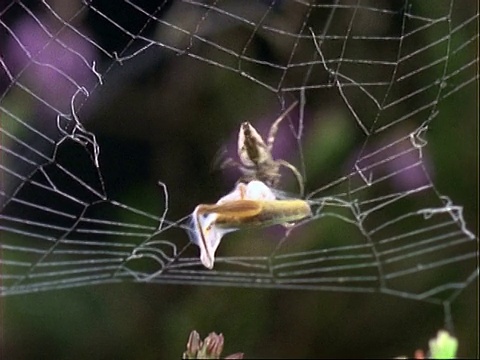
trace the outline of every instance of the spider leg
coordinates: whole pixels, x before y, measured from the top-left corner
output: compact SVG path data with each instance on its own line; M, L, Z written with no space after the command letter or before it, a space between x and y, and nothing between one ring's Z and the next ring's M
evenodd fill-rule
M256 179L255 173L256 175L255 169L244 165L236 161L229 157L230 158L227 158L219 165L220 169L224 169L228 168L233 167L237 168L242 174L242 176L237 180L236 185L240 184L241 183L248 183L251 181Z
M278 159L280 160L276 160L277 163L291 170L294 174L297 179L299 186L300 192L300 196L303 197L304 191L303 177L298 170L298 169L288 162L284 160Z
M241 167L242 165L236 161L229 157L230 158L227 158L219 164L220 169L225 169L229 167Z
M298 101L296 101L290 105L274 122L270 128L268 135L267 142L267 148L269 152L271 152L278 128L279 124L298 103Z

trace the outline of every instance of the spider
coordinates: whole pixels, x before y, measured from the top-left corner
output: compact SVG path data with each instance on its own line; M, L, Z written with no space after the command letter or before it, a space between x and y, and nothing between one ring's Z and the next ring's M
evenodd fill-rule
M301 197L304 191L303 178L298 169L288 162L282 159L273 159L271 152L273 147L279 124L298 103L298 101L296 101L291 105L274 121L269 130L266 144L265 142L254 127L248 122L241 123L238 139L238 144L237 153L241 163L238 163L231 159L227 159L222 165L222 169L228 166L236 166L244 173L237 183L241 182L247 183L253 180L258 180L273 188L277 187L281 176L279 170L281 165L291 170L296 177L298 182Z

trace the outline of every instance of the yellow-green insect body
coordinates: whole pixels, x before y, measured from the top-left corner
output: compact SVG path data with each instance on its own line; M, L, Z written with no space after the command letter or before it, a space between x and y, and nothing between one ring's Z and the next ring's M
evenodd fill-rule
M226 204L215 207L213 211L218 215L215 221L216 225L221 228L236 228L241 229L246 228L266 226L295 222L311 215L311 210L309 205L306 201L300 200L272 200L268 201L260 200L239 200Z
M298 221L311 215L310 205L305 201L297 199L289 200L276 200L272 191L264 183L255 180L247 184L240 183L232 192L223 197L215 204L202 204L197 206L191 216L191 225L193 229L190 235L191 239L200 249L200 259L204 266L210 269L213 268L215 252L219 245L222 237L227 233L240 229L260 227L281 224L286 226L290 223Z

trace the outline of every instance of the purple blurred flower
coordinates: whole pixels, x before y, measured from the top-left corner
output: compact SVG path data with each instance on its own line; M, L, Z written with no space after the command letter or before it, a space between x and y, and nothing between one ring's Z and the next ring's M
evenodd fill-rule
M75 25L76 31L54 17L41 15L32 16L28 14L19 19L12 28L7 43L5 54L7 67L12 76L26 87L34 94L39 97L51 106L65 113L69 112L71 98L80 87L90 89L98 80L92 68L97 55L96 51L92 44L86 40L89 35L81 26Z
M425 173L430 167L430 162L421 136L421 131L414 131L409 134L403 129L381 138L378 142L373 142L364 149L356 164L366 180L373 182L384 177L388 177L388 181L396 191L403 191L415 189L429 184L429 180Z

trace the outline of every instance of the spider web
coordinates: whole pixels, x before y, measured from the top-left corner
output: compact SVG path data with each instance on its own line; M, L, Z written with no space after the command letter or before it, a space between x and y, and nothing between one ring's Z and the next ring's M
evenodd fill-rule
M346 2L260 1L241 6L232 1L183 1L151 5L126 0L114 6L101 1L73 2L67 6L45 2L13 1L0 7L1 43L0 113L1 125L1 296L99 284L129 282L375 293L381 293L448 306L478 277L478 239L475 226L464 215L464 206L439 188L430 142L434 129L474 119L477 72L478 9L466 9L457 1L443 1L433 8L422 2ZM239 124L265 103L270 105L268 119L259 129L263 135L273 120L296 98L300 107L284 122L274 145L276 158L287 157L303 172L313 216L288 229L261 229L228 235L221 244L213 271L202 268L196 247L188 242L188 215L198 203L212 203L232 188L236 178L225 170L224 182L205 199L190 189L205 180L206 160L182 163L158 162L160 187L150 173L148 187L134 190L142 199L155 198L156 206L121 197L119 186L132 186L114 178L115 171L136 172L127 168L146 159L108 156L108 140L104 133L127 131L134 137L157 141L150 132L192 141L187 132L213 143L235 137ZM219 114L210 119L198 112L196 119L182 120L188 110L168 107L182 93L200 92L201 85L231 81L243 88L242 99L220 104L218 90L208 90L202 101L218 108ZM176 186L167 173L178 171L190 180ZM189 166L201 168L198 180L179 169ZM133 93L142 87L144 83L151 93L146 100ZM172 88L166 92L151 85L159 79ZM445 147L463 141L452 133ZM461 110L451 104L467 103ZM140 104L150 107L144 113ZM231 141L225 145L234 151Z

